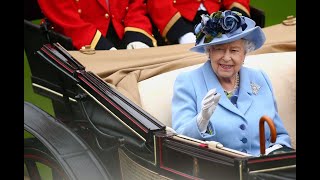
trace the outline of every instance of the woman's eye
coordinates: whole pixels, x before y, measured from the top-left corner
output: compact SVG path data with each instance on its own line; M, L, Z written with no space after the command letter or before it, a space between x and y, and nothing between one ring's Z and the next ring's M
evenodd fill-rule
M239 50L237 49L234 49L230 51L234 52L239 52Z

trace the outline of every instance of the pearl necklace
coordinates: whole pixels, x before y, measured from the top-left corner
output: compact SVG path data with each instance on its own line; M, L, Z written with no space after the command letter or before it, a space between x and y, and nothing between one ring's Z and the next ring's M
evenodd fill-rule
M228 98L230 98L233 94L235 90L239 87L239 82L240 80L238 72L236 75L236 82L233 89L230 91L228 91L224 90L224 91Z

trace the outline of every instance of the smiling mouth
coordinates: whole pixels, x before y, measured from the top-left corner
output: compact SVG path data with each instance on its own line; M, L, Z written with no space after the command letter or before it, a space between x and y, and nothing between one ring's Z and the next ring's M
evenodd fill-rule
M224 69L230 69L234 66L232 65L226 65L220 64L220 66Z

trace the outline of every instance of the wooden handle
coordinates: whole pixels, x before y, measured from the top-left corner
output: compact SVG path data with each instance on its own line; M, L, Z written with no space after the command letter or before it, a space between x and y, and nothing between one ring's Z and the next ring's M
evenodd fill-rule
M271 141L273 144L276 140L276 134L277 134L275 126L272 119L270 117L266 116L262 116L260 119L259 124L259 128L260 144L260 154L263 155L265 154L265 135L264 122L266 121L269 126L271 134Z

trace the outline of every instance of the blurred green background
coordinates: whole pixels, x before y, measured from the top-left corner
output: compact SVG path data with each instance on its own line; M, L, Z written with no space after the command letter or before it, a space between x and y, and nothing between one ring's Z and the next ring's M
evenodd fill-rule
M296 1L294 0L251 0L251 4L252 6L262 10L265 12L266 19L265 26L269 26L281 23L287 16L291 15L296 16ZM31 74L29 66L25 55L24 60L24 100L32 103L36 105L42 109L48 112L49 114L54 115L52 105L50 100L46 98L33 93L30 76Z

